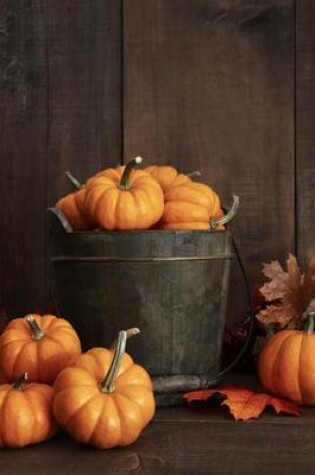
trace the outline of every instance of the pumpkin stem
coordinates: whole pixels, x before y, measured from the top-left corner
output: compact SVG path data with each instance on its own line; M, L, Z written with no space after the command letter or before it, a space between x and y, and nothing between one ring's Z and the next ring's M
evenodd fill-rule
M30 315L26 317L26 320L30 327L32 335L32 339L36 341L40 341L41 340L45 337L46 333L44 331L38 324L34 316L32 315Z
M308 312L307 319L305 327L305 333L308 334L312 334L314 333L315 319L315 312L313 311L309 313Z
M22 374L21 374L17 380L11 385L12 389L17 390L21 390L24 384L27 382L28 378L28 373L26 372Z
M239 207L239 198L237 195L233 195L233 202L231 207L228 211L223 217L219 218L211 218L210 221L210 227L214 230L217 226L226 224L233 219L237 212Z
M195 171L190 172L186 174L188 177L192 179L197 178L201 176L201 172L199 170L195 170Z
M83 188L83 185L74 177L70 171L67 171L65 174L67 178L76 190L79 190Z
M140 333L140 332L139 328L134 327L136 328L131 328L126 330L126 338L127 340L131 337L136 335ZM112 349L114 349L115 348L118 342L118 338L117 340L116 338L110 347Z
M101 391L106 393L110 393L114 391L114 383L118 373L123 355L125 351L126 344L127 338L127 332L123 330L119 332L114 354L112 362L107 374L104 380L100 382Z
M142 163L142 159L139 155L131 160L126 165L119 184L119 188L122 190L127 190L131 187L130 180L130 175L133 168L137 165L141 163Z

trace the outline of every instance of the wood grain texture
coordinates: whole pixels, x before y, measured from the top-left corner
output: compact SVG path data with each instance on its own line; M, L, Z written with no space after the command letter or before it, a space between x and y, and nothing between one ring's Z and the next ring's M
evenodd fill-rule
M10 1L0 0L0 124L1 130L0 153L0 200L2 207L0 223L0 251L1 261L0 284L0 304L9 315L21 314L42 309L44 304L43 282L45 281L44 267L45 253L45 244L46 168L46 132L47 128L46 99L47 95L46 86L47 81L45 51L44 15L42 2L35 0L14 0Z
M229 204L233 192L241 197L241 209L233 227L249 276L251 283L262 282L261 261L285 258L289 251L294 251L294 61L294 0L280 0L271 2L251 1L187 0L184 6L182 1L126 0L124 4L124 147L126 159L138 153L150 162L172 163L185 173L199 168L203 180L215 187L220 194L224 203ZM235 264L232 289L234 314L239 318L245 301L244 285Z
M27 473L36 473L36 475L47 475L59 473L81 475L135 473L153 475L162 473L176 475L207 474L220 475L281 475L312 474L315 461L314 446L313 440L314 436L315 408L305 408L300 417L282 415L276 416L273 411L266 411L259 420L254 419L243 422L235 422L229 414L228 408L212 405L192 408L184 407L158 409L153 420L144 430L136 443L128 447L102 451L77 444L62 431L51 441L25 448L21 451L12 451L12 449L1 449L0 467L1 475L23 475ZM257 391L261 391L258 381L251 373L232 373L226 379L227 384L245 384Z
M44 311L47 306L47 275L45 209L59 198L72 190L64 174L69 169L83 181L91 174L108 165L114 165L120 161L121 151L120 85L121 17L121 2L101 1L92 2L67 0L63 2L28 0L0 0L0 93L1 97L0 118L2 137L0 145L1 159L0 165L1 179L0 199L5 212L1 215L0 242L1 266L0 303L10 316L36 311Z
M48 90L47 111L49 118L48 143L48 200L50 205L54 204L55 200L72 189L64 174L68 169L82 181L102 168L120 163L121 145L121 121L120 117L121 107L120 81L121 51L121 8L120 1L100 0L92 2L68 0L57 2L47 0L47 54L49 75L47 85Z
M51 206L61 197L74 190L65 177L65 171L70 170L82 184L89 177L103 168L117 165L121 160L121 5L121 1L100 0L92 2L68 0L61 2L47 1L47 62L48 74L47 87L48 91L47 104L48 125L47 136L47 205ZM52 277L47 258L46 265L48 300L53 302Z
M245 422L234 422L228 414L227 408L217 409L191 409L186 408L159 409L155 418L143 432L137 442L128 447L102 451L80 445L71 440L65 433L61 433L51 441L26 448L21 451L1 450L0 470L2 475L23 475L27 473L36 473L36 475L47 475L59 473L81 475L135 473L150 475L165 473L175 475L209 475L231 475L291 475L313 473L315 458L313 447L315 413L313 409L306 409L303 416L298 418L281 415L277 416L272 412L264 414L261 419Z
M305 266L311 257L315 255L315 176L315 81L315 3L309 0L299 0L296 4L296 46L296 157L297 201L297 244L299 261Z

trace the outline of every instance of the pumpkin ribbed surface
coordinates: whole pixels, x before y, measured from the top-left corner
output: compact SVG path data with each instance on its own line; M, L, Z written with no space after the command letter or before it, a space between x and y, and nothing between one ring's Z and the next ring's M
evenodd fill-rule
M98 448L110 448L116 446L126 446L135 441L153 416L155 408L155 404L151 380L148 374L141 366L134 364L132 358L127 354L123 355L112 392L102 392L101 382L108 371L113 359L113 351L102 348L94 348L81 356L73 367L67 368L61 372L54 384L55 394L53 404L53 411L58 422L77 442L86 443Z
M152 165L144 168L144 170L150 174L150 175L156 179L162 188L165 194L171 187L181 185L187 183L191 181L189 177L185 174L179 173L177 171L174 167L165 165Z
M85 230L93 228L92 221L88 219L84 210L85 188L82 188L81 190L69 194L57 201L55 206L63 212L71 226L75 230Z
M287 398L299 404L315 404L315 334L308 334L298 330L283 330L273 335L263 348L259 356L258 363L258 372L260 380L265 389L273 394Z
M86 186L85 208L87 215L93 217L100 228L110 230L147 229L156 223L162 215L164 207L163 192L158 182L147 173L141 170L133 170L130 174L128 184L124 189L121 185L121 182L125 167L118 167L115 169L108 169L98 174L87 181Z
M210 229L209 222L210 218L219 216L221 212L220 205L220 201L217 194L207 185L190 181L190 182L170 188L165 195L165 204L163 216L161 222L162 229Z
M70 323L64 319L49 314L42 316L35 314L21 318L17 318L10 321L0 338L0 368L3 375L8 381L12 381L19 377L21 373L28 372L28 380L50 384L54 381L59 372L67 366L73 363L77 357L81 354L81 346L79 338ZM36 329L32 330L32 325Z
M44 441L52 437L57 432L57 427L52 414L52 405L53 388L47 385L34 383L29 383L18 389L9 384L4 384L0 385L0 412L1 416L0 433L0 446L11 447L17 448Z

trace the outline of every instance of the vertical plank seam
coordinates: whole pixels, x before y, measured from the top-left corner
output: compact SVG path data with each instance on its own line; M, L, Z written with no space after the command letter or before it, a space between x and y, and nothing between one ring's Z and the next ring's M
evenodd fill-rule
M46 170L45 177L45 205L48 206L50 184L49 175L50 148L51 132L51 102L50 61L49 28L49 3L47 3L45 8L43 8L43 12L45 27L45 32L46 36L45 40L46 84L46 140L45 147L46 151L45 158L45 166ZM51 293L50 290L50 278L48 244L48 223L46 218L45 222L44 233L45 231L44 244L45 248L44 250L45 264L44 262L45 276L44 289L45 303L46 309L50 302Z
M122 166L125 162L124 151L125 153L125 142L124 144L125 136L125 114L124 107L125 103L124 98L125 91L124 90L124 73L125 75L124 66L125 68L124 54L125 50L124 45L125 38L124 31L124 0L121 0L120 5L120 53L121 51L120 60L120 163Z
M299 227L298 216L299 207L298 198L298 166L297 161L298 161L297 126L297 73L297 46L298 38L297 5L297 0L294 0L293 7L294 34L293 57L293 65L294 69L293 80L293 97L294 105L293 103L294 125L293 123L294 130L293 134L294 146L293 156L294 162L293 166L294 180L293 188L294 198L293 196L294 204L294 248L295 254L299 259L299 238L298 225Z

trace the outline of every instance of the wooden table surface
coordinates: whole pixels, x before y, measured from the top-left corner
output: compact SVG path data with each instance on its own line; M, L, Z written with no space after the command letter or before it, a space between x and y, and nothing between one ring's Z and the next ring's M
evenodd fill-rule
M277 415L270 410L264 413L260 419L243 422L234 422L226 407L219 408L213 405L205 408L177 407L164 407L157 410L155 418L143 432L137 442L130 447L101 451L77 444L61 431L52 441L21 449L2 449L0 453L0 475L45 474L84 475L125 473L162 474L188 474L199 475L206 474L235 475L266 474L270 475L305 474L315 473L315 408L304 408L301 417Z

